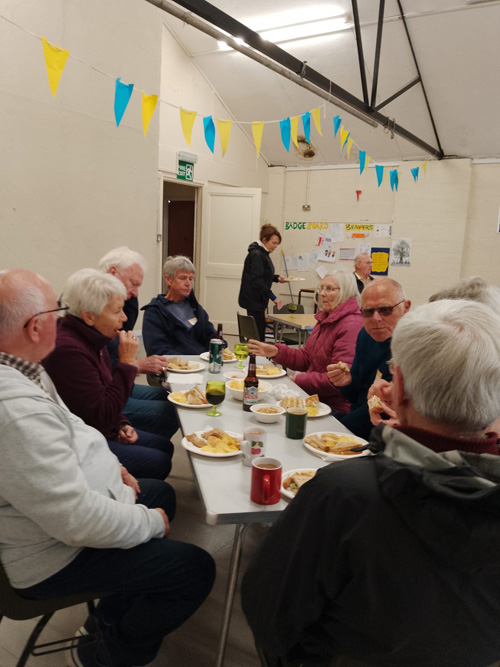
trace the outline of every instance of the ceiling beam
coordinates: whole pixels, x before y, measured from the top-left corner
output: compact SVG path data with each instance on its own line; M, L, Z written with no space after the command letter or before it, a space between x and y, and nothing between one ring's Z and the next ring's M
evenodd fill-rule
M310 90L371 125L380 125L391 128L391 131L412 143L438 159L444 157L443 151L427 143L388 117L370 108L366 103L339 86L320 73L271 42L262 39L260 35L205 0L146 0L147 2L209 34L216 39L224 39L234 49L270 68L300 85ZM196 21L197 16L227 34L219 34L202 21ZM241 38L247 46L237 43L234 38ZM185 8L187 12L179 11L176 5ZM273 68L272 63L279 65L280 69ZM228 38L227 33L233 37Z
M367 106L369 102L368 97L368 91L364 58L359 17L359 14L357 0L351 0L351 2L353 13L353 18L355 30L358 55L358 59L360 71L360 75L363 95L363 101Z

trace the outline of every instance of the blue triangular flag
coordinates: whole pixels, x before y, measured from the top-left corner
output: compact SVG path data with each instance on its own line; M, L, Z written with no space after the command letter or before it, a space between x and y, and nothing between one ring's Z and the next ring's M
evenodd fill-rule
M334 130L334 136L335 138L337 134L342 122L341 117L337 115L333 118Z
M366 158L366 151L361 150L359 151L360 169L360 174L362 174L365 168Z
M417 168L413 168L410 170L415 182L419 181L418 180L419 171L419 167L415 167Z
M114 115L117 127L118 127L130 100L134 86L134 84L125 84L121 82L121 78L117 78L115 86Z
M215 127L213 121L212 116L208 116L203 118L204 130L205 138L207 145L212 153L214 153L215 137Z
M287 151L289 151L291 135L291 127L290 118L287 118L280 121L281 138L284 146Z
M302 115L302 119L303 125L305 138L308 144L310 143L310 120L311 114L310 112L306 112Z
M383 179L384 171L384 166L380 165L375 165L376 174L377 178L378 186L379 188L381 184Z

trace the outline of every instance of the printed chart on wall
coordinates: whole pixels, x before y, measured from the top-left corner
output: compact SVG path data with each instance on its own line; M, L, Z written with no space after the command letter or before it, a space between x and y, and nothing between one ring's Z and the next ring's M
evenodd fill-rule
M394 238L392 243L391 266L402 266L407 267L411 266L412 239L404 238Z

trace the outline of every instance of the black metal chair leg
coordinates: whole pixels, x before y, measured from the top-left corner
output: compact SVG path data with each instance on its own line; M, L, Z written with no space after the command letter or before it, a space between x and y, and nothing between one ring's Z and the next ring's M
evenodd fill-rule
M32 651L41 633L45 627L52 616L54 612L45 615L39 620L31 634L26 644L23 652L16 666L17 667L25 667L26 662Z

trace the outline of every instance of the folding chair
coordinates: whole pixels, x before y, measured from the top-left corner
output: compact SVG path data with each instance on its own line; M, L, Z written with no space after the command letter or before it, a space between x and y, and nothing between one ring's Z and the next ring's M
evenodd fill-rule
M59 640L36 645L37 640L53 614L57 611L83 603L87 603L89 616L94 616L95 612L94 600L110 594L104 593L82 593L63 597L38 600L24 598L11 585L2 565L0 563L0 624L4 616L13 620L26 620L42 616L32 632L17 663L16 667L24 667L30 655L37 656L68 650L74 645L74 637ZM101 634L98 630L92 634L94 641L104 642ZM93 625L98 628L97 620Z
M247 343L249 339L260 340L259 334L255 320L253 316L244 315L237 313L239 337L241 343Z

